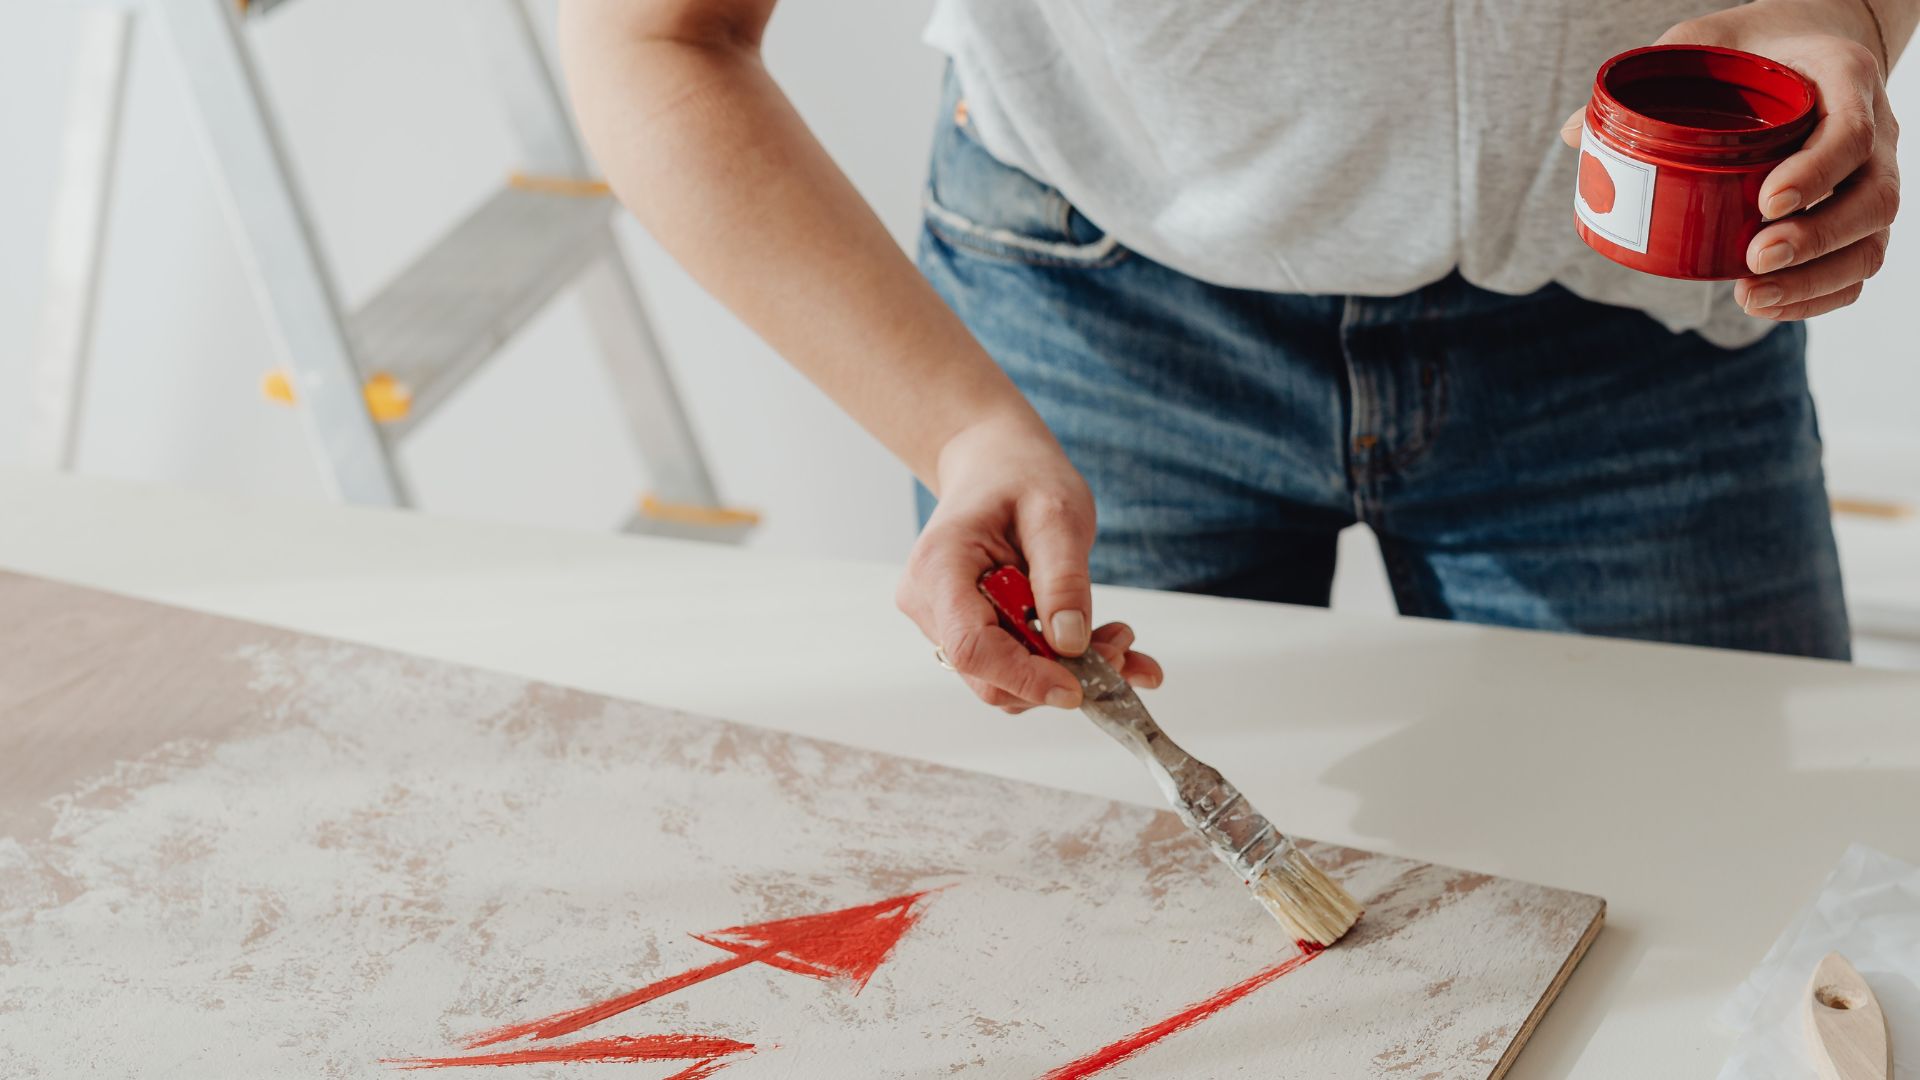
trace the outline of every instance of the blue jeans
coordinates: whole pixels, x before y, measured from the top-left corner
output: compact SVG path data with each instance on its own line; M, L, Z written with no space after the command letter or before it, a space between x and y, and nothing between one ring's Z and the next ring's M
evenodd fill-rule
M1397 605L1406 615L1843 659L1850 640L1805 368L1803 327L1785 324L1751 347L1725 351L1692 334L1673 334L1639 312L1585 301L1554 285L1526 297L1491 293L1452 277L1399 297L1285 295L1227 288L1193 279L1121 247L1051 188L990 156L952 116L951 92L935 142L919 261L923 272L1037 409L1093 489L1099 515L1091 568L1095 581L1303 604L1328 603L1339 530L1362 521L1376 531ZM933 504L921 490L922 521Z

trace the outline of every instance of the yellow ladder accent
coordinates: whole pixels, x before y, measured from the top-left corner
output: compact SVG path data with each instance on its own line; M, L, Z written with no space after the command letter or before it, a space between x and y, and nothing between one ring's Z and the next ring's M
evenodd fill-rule
M411 412L412 394L407 386L386 373L376 373L363 384L363 392L370 415L378 422L389 423L403 419ZM291 379L284 369L276 369L263 376L261 383L262 394L270 401L289 406L295 403L296 395Z

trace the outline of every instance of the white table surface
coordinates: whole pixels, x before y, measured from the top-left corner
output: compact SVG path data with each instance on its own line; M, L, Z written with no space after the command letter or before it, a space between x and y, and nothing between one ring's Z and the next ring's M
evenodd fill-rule
M1106 588L1096 594L1099 617L1131 619L1170 675L1149 703L1187 747L1217 764L1285 827L1305 835L1600 894L1610 902L1609 924L1520 1059L1513 1078L1712 1077L1730 1042L1710 1016L1853 840L1920 861L1920 676L1834 664L1526 633ZM976 704L890 604L896 569L619 536L486 525L410 514L257 502L0 469L0 567L189 607L1111 797L1152 803L1156 793L1135 762L1077 715L1043 711L1012 719Z

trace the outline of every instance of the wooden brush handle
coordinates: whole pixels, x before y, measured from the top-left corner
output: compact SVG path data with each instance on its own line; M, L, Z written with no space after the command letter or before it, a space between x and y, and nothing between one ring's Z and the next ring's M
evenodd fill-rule
M1208 840L1215 854L1248 880L1259 876L1268 861L1284 850L1288 842L1218 770L1186 752L1160 728L1130 685L1093 649L1077 657L1060 656L1048 646L1040 629L1030 582L1016 567L1001 567L984 574L978 586L1000 614L1003 626L1034 654L1055 660L1067 668L1083 687L1082 712L1142 762L1184 822Z

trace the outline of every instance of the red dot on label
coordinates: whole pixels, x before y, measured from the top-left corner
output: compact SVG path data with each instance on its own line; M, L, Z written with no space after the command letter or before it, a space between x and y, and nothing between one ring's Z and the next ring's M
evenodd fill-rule
M1593 212L1603 214L1610 212L1614 206L1616 195L1615 185L1604 163L1589 152L1583 151L1581 155L1578 187L1581 197Z

